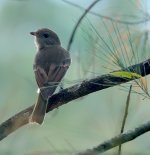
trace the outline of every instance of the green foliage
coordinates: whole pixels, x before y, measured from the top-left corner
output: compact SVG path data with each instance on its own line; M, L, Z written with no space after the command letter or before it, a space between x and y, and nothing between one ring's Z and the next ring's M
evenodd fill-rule
M132 79L137 78L141 78L142 76L136 73L131 72L127 72L123 71L122 72L118 71L117 73L117 71L110 74L118 77L120 77Z

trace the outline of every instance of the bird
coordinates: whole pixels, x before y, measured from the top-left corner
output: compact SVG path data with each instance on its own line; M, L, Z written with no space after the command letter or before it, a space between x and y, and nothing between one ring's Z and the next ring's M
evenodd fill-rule
M35 44L37 48L37 52L35 56L33 67L34 72L35 74L35 78L40 91L38 97L37 101L35 105L29 120L30 123L35 123L42 124L44 120L45 115L48 102L48 100L53 94L58 86L65 75L71 63L70 53L61 46L61 43L59 38L55 32L47 28L42 28L34 32L30 32L30 34L34 36L35 40Z

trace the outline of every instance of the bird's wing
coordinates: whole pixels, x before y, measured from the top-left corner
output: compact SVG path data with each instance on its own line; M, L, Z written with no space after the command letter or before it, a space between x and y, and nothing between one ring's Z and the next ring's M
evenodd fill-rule
M70 65L71 60L69 59L71 58L67 58L63 60L62 63L59 63L61 64L56 66L55 64L52 64L49 69L48 76L48 83L54 82L57 83L61 81L61 80L64 76L66 72Z
M47 83L48 79L48 77L46 73L43 68L42 69L39 65L38 67L34 68L35 77L39 88L41 88Z
M38 66L35 70L34 68L35 76L36 80L41 92L43 97L45 98L43 99L46 99L52 95L56 89L59 84L60 80L61 81L70 65L71 60L69 59L71 58L66 58L65 61L64 59L60 65L52 64L50 64L49 69L48 76L46 73L43 68L42 68Z
M47 84L48 92L47 90L46 94L47 92L46 97L50 97L54 92L62 79L64 76L70 65L70 57L68 60L68 58L64 60L63 60L61 64L59 65L51 64L49 68L48 77L48 86ZM46 92L46 89L45 90Z

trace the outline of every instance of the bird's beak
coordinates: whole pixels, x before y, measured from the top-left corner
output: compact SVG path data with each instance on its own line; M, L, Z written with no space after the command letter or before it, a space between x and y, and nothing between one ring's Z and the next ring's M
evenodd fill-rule
M36 32L30 32L30 34L35 36L36 34Z

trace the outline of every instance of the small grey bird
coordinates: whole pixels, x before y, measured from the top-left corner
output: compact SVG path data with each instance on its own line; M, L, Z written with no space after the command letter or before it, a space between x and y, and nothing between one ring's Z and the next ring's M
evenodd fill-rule
M35 32L30 32L30 34L35 36L35 43L37 47L37 53L35 57L35 61L33 67L35 75L36 80L40 91L37 102L35 105L34 109L29 119L29 122L35 122L39 124L42 124L46 111L48 98L52 96L57 87L64 76L70 65L71 61L69 52L62 48L61 45L60 41L56 33L46 28L42 28L44 29L40 29Z

